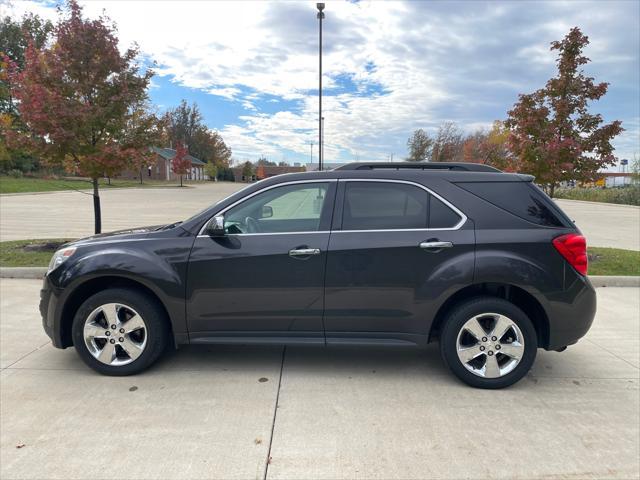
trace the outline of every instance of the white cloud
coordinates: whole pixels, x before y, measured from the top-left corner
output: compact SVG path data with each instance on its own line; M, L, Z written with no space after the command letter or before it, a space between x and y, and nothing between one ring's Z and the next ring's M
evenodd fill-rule
M404 154L406 138L415 127L434 129L444 119L456 120L468 130L504 117L519 93L539 88L554 72L554 54L549 51L549 42L562 37L573 25L579 25L593 40L588 52L594 60L588 70L599 80L612 81L626 89L610 89L610 96L637 98L638 59L637 40L638 5L632 2L607 2L607 8L596 2L363 2L327 2L325 26L324 82L325 152L327 160L338 158L386 159L393 151L397 159ZM290 150L307 159L310 142L317 142L317 25L314 2L182 2L103 1L83 3L87 16L96 17L104 10L117 23L123 48L137 41L143 54L158 62L157 72L186 87L195 88L240 104L248 113L220 130L236 156L281 155L282 150ZM53 9L31 1L14 4L14 13L30 10L53 17ZM261 104L269 105L269 112L290 100L296 101L297 108L268 114L261 111ZM622 155L630 155L626 148L637 148L626 135L618 144ZM629 98L610 109L614 118L619 118L616 108L628 115Z

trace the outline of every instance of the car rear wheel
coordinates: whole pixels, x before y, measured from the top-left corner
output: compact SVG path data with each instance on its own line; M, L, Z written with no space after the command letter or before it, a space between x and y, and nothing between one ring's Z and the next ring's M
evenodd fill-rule
M122 289L109 289L91 296L79 308L74 318L72 329L72 334L75 348L85 363L96 371L108 375L122 376L139 373L155 362L163 351L168 341L168 320L165 313L155 300L140 292Z
M494 389L510 386L520 380L529 370L534 362L537 351L537 335L531 321L523 311L513 304L503 299L488 297L477 297L461 304L452 310L445 322L440 338L440 347L443 360L454 374L464 382L474 387Z

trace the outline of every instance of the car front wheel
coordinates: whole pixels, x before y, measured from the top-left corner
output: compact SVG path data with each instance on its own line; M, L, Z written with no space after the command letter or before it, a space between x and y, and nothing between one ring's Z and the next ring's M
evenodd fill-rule
M521 309L506 300L489 297L479 297L464 302L453 309L446 320L440 338L440 346L442 358L453 373L464 382L474 387L494 389L510 386L520 380L530 369L535 359L537 350L537 335L531 321Z
M115 288L102 291L88 298L79 308L74 318L72 329L73 342L78 353L85 363L98 372L108 375L121 376L139 373L156 361L165 348L168 338L168 322L164 311L155 300L144 294L136 291Z

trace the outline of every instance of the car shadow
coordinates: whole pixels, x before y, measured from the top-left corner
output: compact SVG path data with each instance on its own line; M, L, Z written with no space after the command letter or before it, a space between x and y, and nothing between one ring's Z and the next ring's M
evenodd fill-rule
M422 377L434 375L450 375L439 354L437 343L423 348L404 347L338 346L285 346L223 345L193 345L183 346L163 357L156 370L203 371L226 369L241 370L262 369L266 362L277 362L278 369L282 363L282 371L288 374L303 373L311 375L342 375L370 373L382 376L414 375Z

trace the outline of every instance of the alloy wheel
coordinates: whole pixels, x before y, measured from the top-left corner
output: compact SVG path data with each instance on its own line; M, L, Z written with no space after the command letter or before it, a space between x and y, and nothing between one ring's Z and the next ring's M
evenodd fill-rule
M136 360L144 351L147 341L147 328L143 318L131 307L120 303L109 303L100 306L91 312L84 323L83 334L85 343L92 356L102 363L112 366L120 366L128 364Z
M524 336L516 323L507 316L495 313L484 313L470 318L461 328L457 337L456 347L458 358L467 370L480 377L487 378L499 378L513 371L523 358L525 347Z

